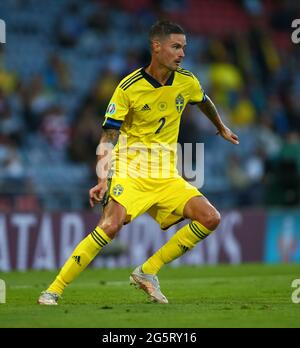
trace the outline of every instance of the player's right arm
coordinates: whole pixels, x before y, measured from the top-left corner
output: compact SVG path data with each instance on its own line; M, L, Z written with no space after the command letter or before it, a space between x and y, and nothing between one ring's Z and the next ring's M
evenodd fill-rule
M218 112L216 107L210 98L206 95L206 99L204 102L200 103L197 104L198 107L215 126L217 130L217 131L216 135L220 135L226 140L234 144L239 144L239 140L238 136L229 129L223 122Z
M223 122L218 112L216 107L212 101L204 92L197 78L193 75L193 82L191 90L190 103L192 104L196 104L203 113L215 126L217 130L217 135L221 135L224 139L234 144L239 144L239 140L237 135L232 132Z
M101 202L108 188L107 184L107 180L108 174L111 164L112 151L114 146L117 141L119 135L119 131L115 129L103 129L103 131L99 144L97 148L97 163L96 170L98 178L98 184L89 190L89 195L91 208L95 204Z

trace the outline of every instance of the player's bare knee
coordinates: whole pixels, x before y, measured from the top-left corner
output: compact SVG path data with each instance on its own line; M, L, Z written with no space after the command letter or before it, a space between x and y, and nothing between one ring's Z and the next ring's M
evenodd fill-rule
M207 217L206 226L209 230L213 231L217 228L220 223L221 219L221 216L218 210L215 209L209 213Z
M211 210L205 214L201 214L197 220L198 220L198 222L205 226L205 227L211 231L214 231L218 226L221 220L221 216L218 210L214 209L212 210Z

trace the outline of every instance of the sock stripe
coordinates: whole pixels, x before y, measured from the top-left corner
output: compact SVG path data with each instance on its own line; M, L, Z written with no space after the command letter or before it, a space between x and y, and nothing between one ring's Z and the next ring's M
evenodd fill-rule
M100 241L94 233L94 230L91 234L92 237L99 246L104 247L105 245L106 244L102 244L104 243Z
M98 226L96 226L95 231L98 235L102 237L105 241L106 242L108 243L111 242L111 238L109 238L107 234Z
M203 239L206 237L208 236L206 235L202 235L204 234L200 232L195 229L194 225L190 224L189 225L191 230L196 236L202 240Z
M197 221L193 220L195 221L192 221L192 224L202 231L204 233L208 235L212 233L213 231L210 230L203 225Z
M194 228L190 223L189 226L191 230L198 238L203 239L203 238L198 232L194 230Z
M209 235L202 230L193 222L192 223L192 224L197 231L202 235L204 236L204 238Z
M96 229L93 231L97 237L99 237L100 240L106 245L108 242L98 233Z
M93 234L98 241L102 244L103 244L104 247L107 243L96 231L93 231Z
M95 242L101 247L103 247L103 245L99 243L99 242L94 236L92 232L91 235Z
M192 224L197 232L203 237L203 239L207 237L208 235L208 234L201 230L200 229L196 224Z

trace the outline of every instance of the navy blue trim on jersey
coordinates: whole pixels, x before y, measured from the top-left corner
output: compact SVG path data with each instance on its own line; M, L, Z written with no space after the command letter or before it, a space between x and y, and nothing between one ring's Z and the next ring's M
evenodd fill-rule
M115 129L119 130L121 128L122 122L123 121L116 120L111 118L107 118L104 123L102 127L105 129Z
M179 68L175 71L177 72L184 75L194 78L192 74L192 73L187 70L180 68Z
M160 83L145 71L146 67L144 67L141 71L142 74L145 79L155 88L163 87L164 86L171 86L173 83L174 77L175 75L173 70L169 78L166 82L165 85L163 85Z
M190 105L194 105L200 103L206 102L207 101L207 97L205 93L204 92L203 99L199 102L189 102Z
M137 73L132 76L124 81L120 86L121 89L126 90L128 88L134 83L139 80L143 78L143 76L140 71L142 70L140 69Z
M126 87L124 86L131 81L136 77L141 74L140 73L142 69L142 68L138 70L135 74L130 77L125 79L125 80L121 85L120 83L120 88Z
M141 75L137 75L139 76L135 77L135 79L130 82L129 83L125 85L126 86L122 88L124 91L128 88L133 84L139 80L143 78L143 76Z

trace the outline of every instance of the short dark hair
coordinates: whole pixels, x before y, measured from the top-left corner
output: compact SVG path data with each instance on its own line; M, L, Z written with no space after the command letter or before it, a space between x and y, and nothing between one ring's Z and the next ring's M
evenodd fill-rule
M171 22L167 20L160 20L162 21L158 21L154 24L152 26L149 32L149 38L150 44L154 38L162 38L167 36L171 34L181 34L185 35L183 28L179 25L175 23Z

